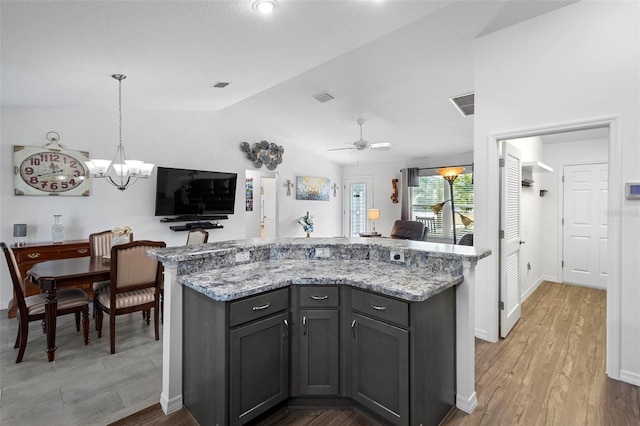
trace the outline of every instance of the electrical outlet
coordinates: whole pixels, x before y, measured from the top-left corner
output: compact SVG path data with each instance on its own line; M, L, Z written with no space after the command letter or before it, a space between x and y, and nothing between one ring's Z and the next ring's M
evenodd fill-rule
M249 262L250 258L250 252L246 251L247 252L244 251L240 252L236 252L236 263L241 262Z
M401 250L396 250L392 249L391 251L390 249L390 261L395 262L400 262L404 263L404 252Z
M330 248L316 248L315 251L315 258L329 258L330 256Z

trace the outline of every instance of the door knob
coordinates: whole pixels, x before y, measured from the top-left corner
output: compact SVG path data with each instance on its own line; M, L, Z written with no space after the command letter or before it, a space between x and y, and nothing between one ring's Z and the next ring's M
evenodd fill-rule
M519 243L520 245L525 244L525 241L519 241Z

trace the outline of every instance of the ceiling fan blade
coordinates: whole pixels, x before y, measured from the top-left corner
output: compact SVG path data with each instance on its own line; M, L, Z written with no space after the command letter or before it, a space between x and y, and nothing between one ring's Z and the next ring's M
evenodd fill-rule
M327 151L331 151L348 150L354 150L358 148L354 147L349 147L347 148L339 148L327 149Z
M371 149L379 150L383 151L390 150L392 145L392 143L388 142L381 142L383 143L378 143L370 144L369 147Z

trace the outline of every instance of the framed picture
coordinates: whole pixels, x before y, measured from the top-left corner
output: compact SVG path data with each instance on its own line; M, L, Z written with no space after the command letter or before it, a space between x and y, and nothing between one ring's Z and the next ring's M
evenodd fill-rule
M330 180L326 178L303 176L298 176L296 179L296 200L308 200L329 201L330 189Z
M247 178L245 182L246 206L246 211L253 211L253 178Z

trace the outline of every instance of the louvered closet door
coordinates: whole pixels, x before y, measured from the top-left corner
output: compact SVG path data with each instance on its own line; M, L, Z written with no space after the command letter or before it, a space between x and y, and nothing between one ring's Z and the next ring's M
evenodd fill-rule
M520 317L521 311L520 260L519 256L520 240L520 203L521 181L521 151L509 143L503 142L503 152L504 166L501 167L501 175L500 228L503 232L500 241L500 336L506 337Z

